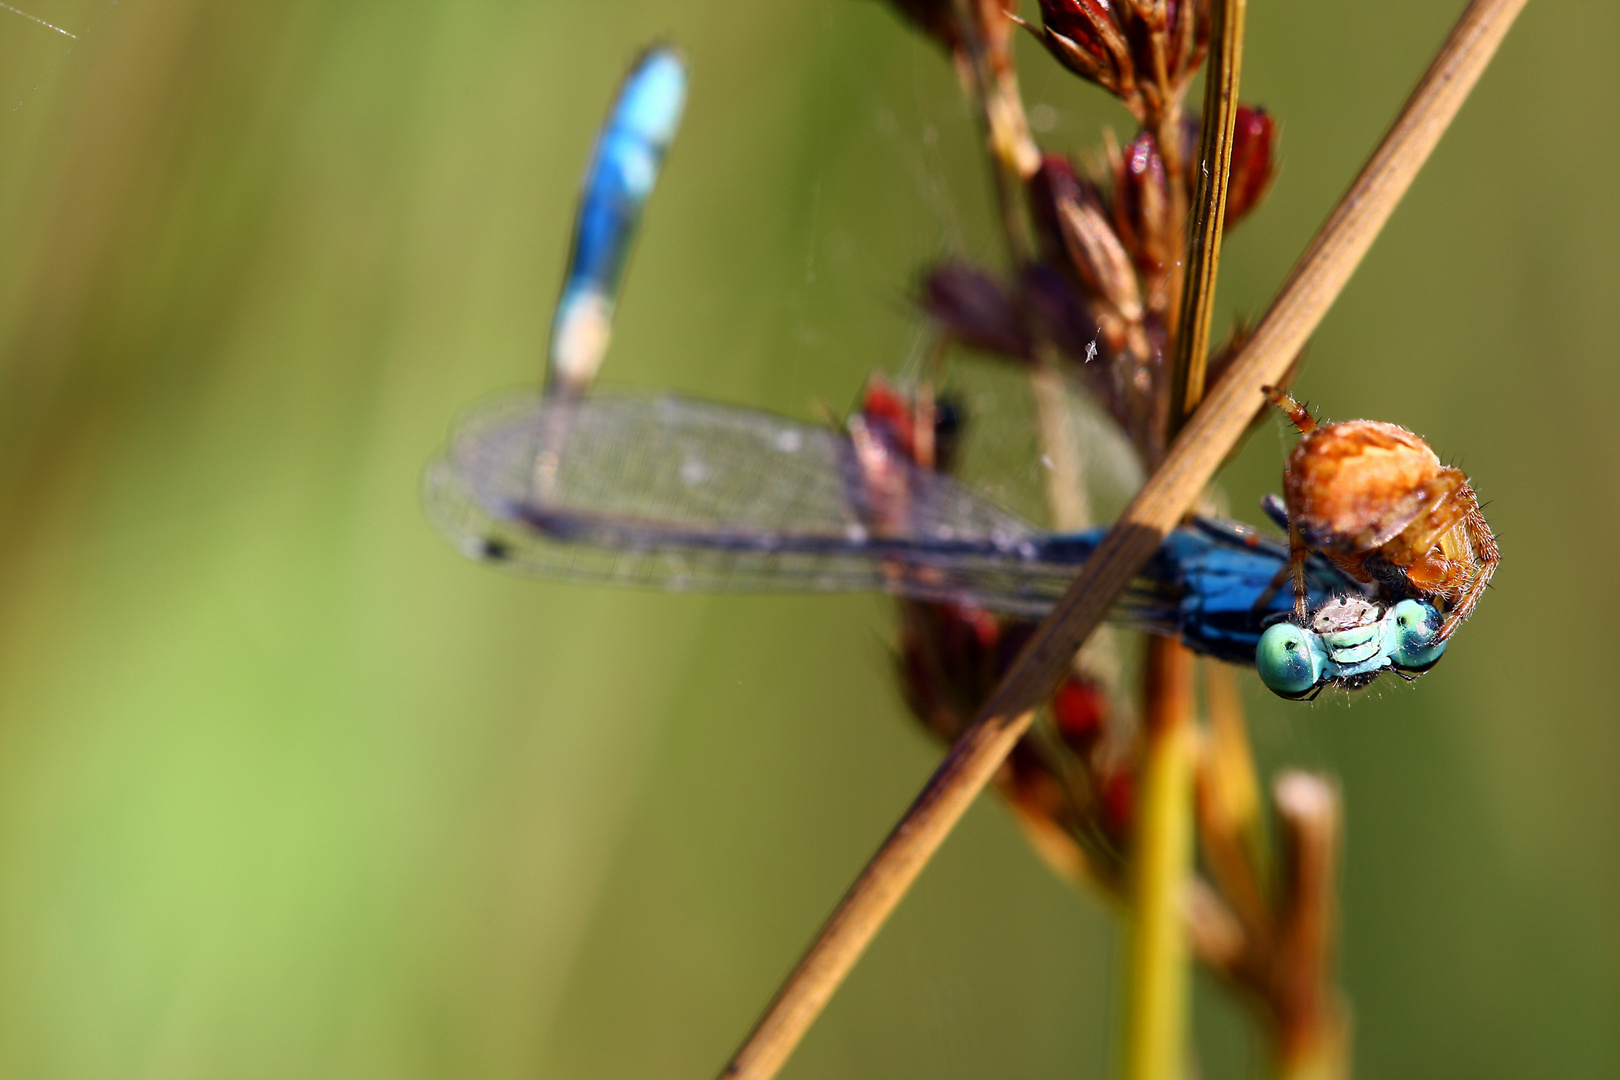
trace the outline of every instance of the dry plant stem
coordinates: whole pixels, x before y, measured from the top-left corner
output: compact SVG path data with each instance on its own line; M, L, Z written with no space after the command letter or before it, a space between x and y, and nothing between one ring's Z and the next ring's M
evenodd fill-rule
M1339 792L1329 780L1308 773L1288 771L1276 780L1274 797L1283 834L1284 898L1272 994L1278 1016L1278 1073L1282 1080L1338 1080L1348 1074L1347 1012L1334 986L1332 946L1336 933L1336 875L1341 816Z
M1165 231L1175 244L1185 233L1188 211L1188 196L1182 150L1181 135L1183 113L1178 99L1168 103L1163 112L1152 119L1152 131L1165 174L1167 201ZM1164 312L1166 333L1173 338L1179 334L1186 264L1179 262L1170 267L1166 279L1166 292Z
M954 0L953 8L962 38L962 48L957 54L959 78L979 112L988 147L997 206L1013 266L1021 267L1030 261L1033 246L1021 203L1022 184L1039 168L1040 156L1030 131L1010 56L1004 55L987 41L981 17L981 0ZM997 7L995 17L1003 17Z
M1193 820L1191 798L1195 753L1192 653L1174 639L1156 638L1149 642L1146 667L1145 725L1147 742L1132 864L1134 874L1125 1045L1126 1080L1173 1080L1181 1075L1185 1057L1188 980L1187 926L1184 911L1193 851Z
M1260 388L1279 380L1350 276L1478 78L1526 0L1472 0L1377 151L1303 255L1253 335L1147 482L1026 646L975 721L958 740L915 803L857 879L723 1076L772 1077L912 882L1032 720L1035 710L1070 665L1073 655L1172 528L1180 521L1266 401Z
M1246 0L1230 0L1212 5L1212 47L1208 61L1199 159L1202 164L1194 199L1177 348L1171 364L1170 397L1170 432L1173 437L1203 398L1215 285L1221 247L1241 72L1242 42Z

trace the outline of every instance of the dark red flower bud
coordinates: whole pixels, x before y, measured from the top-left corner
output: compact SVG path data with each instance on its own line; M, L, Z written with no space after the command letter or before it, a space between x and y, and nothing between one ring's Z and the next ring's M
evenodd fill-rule
M1229 228L1243 218L1263 200L1276 171L1274 158L1275 122L1263 108L1240 105L1236 111L1224 227ZM1183 157L1189 191L1196 191L1199 175L1202 125L1198 116L1184 119Z
M1058 734L1070 748L1081 754L1089 753L1103 735L1108 713L1108 703L1105 691L1096 681L1072 672L1061 683L1052 698L1052 715Z
M1130 47L1110 7L1109 0L1040 0L1042 26L1039 31L1023 23L1059 62L1075 73L1125 99L1135 95L1135 79Z
M1150 133L1143 131L1127 145L1117 164L1112 204L1115 229L1143 273L1158 274L1170 263L1174 246L1180 239L1168 235L1169 202L1164 165L1155 141Z
M1062 157L1048 156L1031 181L1029 189L1032 210L1041 238L1043 254L1050 262L1067 267L1090 294L1107 302L1125 319L1135 321L1141 314L1140 292L1130 257L1110 223L1101 195L1093 184L1079 178L1072 166Z
M921 468L950 472L963 425L962 414L955 402L947 397L931 397L925 400L901 392L880 376L873 375L863 390L859 412L869 436L880 440L889 448Z
M919 305L936 320L951 337L970 347L1015 359L1028 360L1033 356L1033 343L1021 307L996 278L986 272L962 263L944 263L929 270L921 282Z
M1058 204L1066 198L1072 199L1082 182L1073 164L1067 157L1057 154L1047 154L1042 157L1040 166L1027 182L1026 194L1035 226L1042 259L1054 265L1066 265L1067 255L1059 219Z
M972 720L1034 630L1034 622L998 616L964 605L903 600L900 605L902 631L900 662L903 690L912 713L940 737L953 740Z
M1100 790L1104 825L1114 839L1122 844L1128 842L1131 832L1134 818L1135 786L1133 774L1123 768L1101 777Z
M1276 172L1274 157L1275 123L1264 109L1239 105L1237 110L1224 226L1228 228L1244 217L1262 201Z

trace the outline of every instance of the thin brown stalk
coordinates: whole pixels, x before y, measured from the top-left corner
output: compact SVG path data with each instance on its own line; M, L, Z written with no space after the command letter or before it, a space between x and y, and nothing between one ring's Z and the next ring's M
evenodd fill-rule
M1341 822L1341 801L1335 785L1321 777L1301 772L1287 772L1277 779L1273 793L1283 837L1284 876L1281 919L1273 991L1278 1027L1278 1075L1286 1080L1339 1080L1348 1074L1348 1014L1333 981L1333 946L1336 934L1336 875Z
M1254 334L1172 446L1169 453L1030 640L974 723L962 734L919 797L851 887L723 1075L761 1080L774 1076L876 932L1032 720L1037 709L1120 594L1188 510L1266 401L1260 388L1279 379L1340 292L1483 71L1525 0L1472 0L1389 132L1295 267Z
M1018 268L1031 260L1032 244L1021 201L1022 183L1039 168L1039 153L1031 136L1010 54L988 39L984 18L1005 18L998 4L985 5L984 0L954 0L952 7L960 31L961 47L957 54L959 75L966 91L977 106L987 142L997 206L1011 261Z
M1163 112L1151 120L1153 125L1151 129L1165 173L1166 214L1164 228L1172 244L1179 244L1186 229L1189 201L1182 147L1182 109L1178 98L1168 104ZM1185 263L1176 262L1169 267L1165 279L1164 313L1167 333L1172 337L1178 336L1185 288Z
M1176 352L1171 363L1170 398L1170 432L1173 437L1203 398L1215 286L1222 239L1241 72L1242 42L1246 0L1230 0L1212 5L1212 46L1208 62L1199 160L1201 164L1194 200Z

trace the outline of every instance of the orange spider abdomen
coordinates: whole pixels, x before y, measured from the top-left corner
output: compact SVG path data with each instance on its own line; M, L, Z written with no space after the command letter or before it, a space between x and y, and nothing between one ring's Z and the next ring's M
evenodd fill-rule
M1424 439L1397 425L1376 421L1359 420L1325 424L1306 435L1291 452L1285 477L1285 498L1291 514L1312 546L1329 551L1355 552L1370 549L1395 521L1391 512L1409 504L1410 497L1431 481L1443 467Z

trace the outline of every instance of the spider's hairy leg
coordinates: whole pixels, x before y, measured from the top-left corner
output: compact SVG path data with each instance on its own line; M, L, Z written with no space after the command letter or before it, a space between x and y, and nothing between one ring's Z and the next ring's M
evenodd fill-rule
M1494 535L1479 508L1477 496L1469 485L1459 491L1459 499L1464 505L1462 524L1472 550L1474 572L1467 591L1446 618L1438 635L1438 641L1446 641L1459 625L1470 616L1501 560Z
M1278 387L1268 386L1262 388L1269 400L1289 418L1301 435L1310 435L1317 427L1317 422L1310 414L1308 408Z
M1294 615L1296 623L1302 627L1308 626L1308 588L1306 576L1306 562L1310 551L1295 520L1291 518L1289 532L1289 560L1288 567L1292 577L1294 596Z
M1292 558L1287 562L1276 573L1252 605L1251 610L1262 611L1270 604L1273 598L1283 585L1291 580L1294 574L1294 564Z

